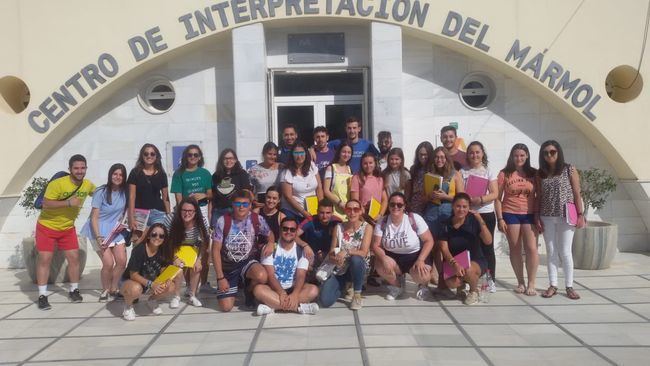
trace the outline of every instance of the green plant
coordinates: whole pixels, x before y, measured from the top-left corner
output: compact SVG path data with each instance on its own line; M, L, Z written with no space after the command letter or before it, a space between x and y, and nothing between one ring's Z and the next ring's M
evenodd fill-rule
M597 210L602 208L605 204L610 194L616 190L617 184L616 178L612 176L609 172L603 169L593 168L585 170L579 170L580 178L581 196L583 200L584 208L584 216L587 217L588 210L591 207Z
M36 214L37 210L34 206L34 203L39 194L45 189L49 180L43 177L34 177L28 187L22 192L21 200L19 203L20 206L24 208L26 216L29 217Z

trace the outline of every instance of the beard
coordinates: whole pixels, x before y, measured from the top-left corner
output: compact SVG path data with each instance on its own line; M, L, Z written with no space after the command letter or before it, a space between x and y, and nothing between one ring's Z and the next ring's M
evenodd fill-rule
M380 152L382 155L386 154L390 151L392 147L380 147Z

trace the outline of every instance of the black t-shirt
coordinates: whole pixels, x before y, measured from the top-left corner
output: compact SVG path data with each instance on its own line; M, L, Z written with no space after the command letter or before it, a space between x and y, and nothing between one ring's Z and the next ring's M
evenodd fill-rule
M216 173L212 175L212 189L214 197L213 202L213 209L221 209L231 207L231 198L236 190L247 189L252 190L249 176L247 172L241 169L240 171L233 174L228 174L220 179L217 177Z
M479 261L484 259L484 256L480 246L481 241L480 236L481 227L479 223L473 215L474 214L468 214L463 224L457 229L453 227L451 218L444 224L440 239L447 241L450 253L454 256L466 250L470 251L470 259L473 261Z
M135 208L146 209L154 209L162 211L165 211L161 193L162 189L168 187L168 178L163 172L159 171L150 176L145 174L143 171L137 171L136 169L132 169L126 183L136 185Z
M145 278L152 281L160 274L163 269L167 265L164 260L159 249L157 253L150 257L148 255L146 251L146 244L142 243L133 248L127 267L123 275L123 279L130 279L130 272L136 272Z
M325 254L329 253L331 247L332 233L333 228L340 222L332 219L327 225L323 225L318 218L308 218L303 221L300 226L303 231L303 235L301 237L304 241L308 243L312 250L316 253L320 251Z
M280 237L280 226L278 217L280 212L278 209L274 214L270 215L266 215L263 211L264 210L260 210L259 216L263 217L270 229L274 234L275 240L278 241Z

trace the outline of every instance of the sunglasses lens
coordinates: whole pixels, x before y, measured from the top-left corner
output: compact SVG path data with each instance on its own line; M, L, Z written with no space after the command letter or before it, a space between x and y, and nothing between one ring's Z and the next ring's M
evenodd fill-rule
M285 232L289 232L293 233L297 231L297 229L292 227L282 227L282 231Z

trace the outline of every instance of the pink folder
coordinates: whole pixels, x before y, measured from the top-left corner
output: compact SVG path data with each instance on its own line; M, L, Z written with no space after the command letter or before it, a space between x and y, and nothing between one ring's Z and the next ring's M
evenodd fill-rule
M474 175L469 175L465 187L465 191L469 196L473 198L482 196L486 194L489 182L488 179L484 178Z
M572 226L576 226L578 221L578 217L577 208L575 204L570 202L565 204L565 217L566 223Z
M459 265L460 264L463 268L468 269L470 266L470 254L468 250L466 250L453 257ZM443 276L445 280L456 275L456 271L452 265L445 261L443 264Z

